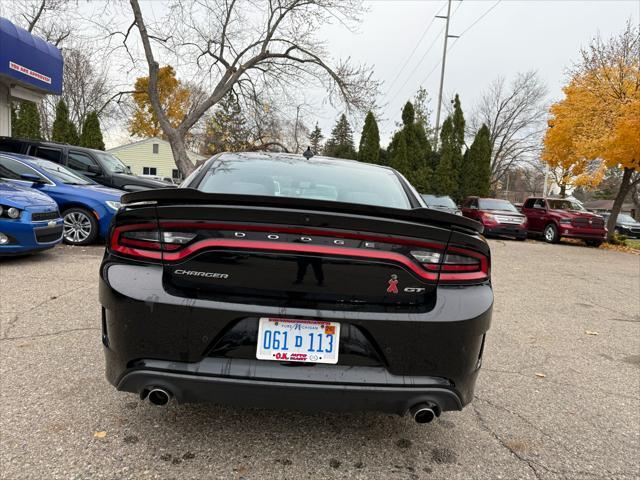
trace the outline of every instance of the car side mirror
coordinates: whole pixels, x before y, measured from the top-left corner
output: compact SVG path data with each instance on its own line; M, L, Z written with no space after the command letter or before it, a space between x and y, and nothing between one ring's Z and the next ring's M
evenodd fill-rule
M102 173L102 171L99 166L93 165L88 165L87 168L87 173L98 175Z
M33 174L27 174L21 174L20 177L23 180L32 182L35 184L45 184L46 182L43 178L37 175Z

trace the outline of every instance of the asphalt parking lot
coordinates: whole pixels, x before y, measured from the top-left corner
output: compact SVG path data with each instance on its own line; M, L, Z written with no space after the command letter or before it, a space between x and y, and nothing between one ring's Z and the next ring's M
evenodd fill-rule
M432 425L416 425L411 419L382 414L315 414L223 408L212 405L174 405L163 408L140 402L135 395L116 392L104 379L96 276L103 249L59 247L42 255L0 261L0 479L75 479L334 478L551 479L639 479L640 423L640 256L569 245L492 241L494 286L496 298L493 321L474 403L463 411L447 413Z

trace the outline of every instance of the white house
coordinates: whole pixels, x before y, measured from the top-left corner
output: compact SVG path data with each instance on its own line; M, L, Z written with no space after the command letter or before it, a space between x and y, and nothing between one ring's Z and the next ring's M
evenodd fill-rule
M175 163L169 142L159 138L154 137L145 139L110 149L107 151L118 157L123 163L131 168L133 174L138 175L151 175L164 178L180 179L181 175ZM188 152L189 157L194 163L207 158L193 152Z

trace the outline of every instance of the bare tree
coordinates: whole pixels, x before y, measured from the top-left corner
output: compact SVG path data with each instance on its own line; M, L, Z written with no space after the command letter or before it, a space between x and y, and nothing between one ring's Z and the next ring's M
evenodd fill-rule
M61 97L54 96L45 96L39 106L43 133L48 138L55 115L55 107L58 101L62 98L68 106L71 120L80 130L86 117L91 111L95 111L98 115L104 128L116 123L123 115L119 102L130 92L124 92L110 80L107 69L108 65L97 61L92 56L90 48L79 44L62 50L64 60L63 83L63 92Z
M177 0L170 5L169 15L156 26L146 19L138 0L130 0L133 19L126 32L122 33L124 45L128 47L131 30L135 27L139 33L149 74L149 97L162 129L171 145L176 164L183 174L187 174L195 168L187 155L185 139L190 129L233 88L237 86L237 94L242 96L245 86L253 91L257 88L274 92L295 88L314 82L329 91L329 101L341 101L351 108L365 110L371 105L379 89L379 83L373 80L369 67L354 65L348 61L339 61L336 66L330 66L329 55L314 34L321 24L337 19L346 24L357 21L362 10L361 2L356 0L203 0L197 2L185 2ZM160 102L157 90L159 59L162 54L173 57L176 68L192 69L192 78L199 79L208 96L192 108L177 127L172 127Z
M547 88L535 71L517 74L511 84L507 84L504 78L497 78L483 94L479 103L474 110L471 123L472 130L476 132L483 123L489 127L492 150L491 169L491 185L494 190L506 173L519 163L528 161L537 156L541 148L541 138L546 127L547 111L546 99Z
M7 16L13 20L16 24L20 25L28 31L39 36L58 47L71 35L73 31L71 19L75 3L69 0L14 0L9 2L0 2L6 6L6 13L4 8L0 9L0 14Z

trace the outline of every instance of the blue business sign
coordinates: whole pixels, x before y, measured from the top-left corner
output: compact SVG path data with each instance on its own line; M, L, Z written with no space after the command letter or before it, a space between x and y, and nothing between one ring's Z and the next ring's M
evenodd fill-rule
M0 75L11 78L16 84L26 87L34 87L38 90L58 95L62 93L63 59L60 50L53 45L31 34L25 30L16 26L7 19L0 17Z

